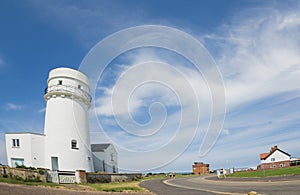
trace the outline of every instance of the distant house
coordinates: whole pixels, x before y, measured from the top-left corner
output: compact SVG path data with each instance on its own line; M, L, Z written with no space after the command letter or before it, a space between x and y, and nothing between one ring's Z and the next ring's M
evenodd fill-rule
M264 170L269 169L281 168L286 167L290 167L291 161L291 155L284 151L280 149L276 146L273 147L272 146L270 152L266 153L261 153L260 156L261 164L256 168L261 170L264 169Z
M194 162L194 166L193 164L192 167L193 174L205 174L209 173L209 164L205 164L202 162Z
M116 150L112 144L106 143L108 144L91 144L92 156L93 156L94 168L95 172L115 173L118 173L117 155L117 151Z

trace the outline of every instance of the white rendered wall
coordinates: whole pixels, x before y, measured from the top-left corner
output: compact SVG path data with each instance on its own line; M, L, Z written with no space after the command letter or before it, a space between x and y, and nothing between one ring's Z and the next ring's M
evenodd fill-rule
M80 85L82 90L89 93L89 89L88 78L81 73L75 70L67 68L59 68L51 71L49 75L48 86L59 86L49 95L51 93L45 95L45 99L47 102L45 120L45 133L46 137L45 156L46 168L52 169L51 161L51 157L58 157L58 169L65 171L85 170L89 172L93 170L92 158L90 146L88 119L88 111L89 105L83 101L84 97L80 100L78 86ZM70 90L69 91L64 89L60 92L59 88L65 86L73 86L74 91ZM76 140L78 149L71 149L71 140ZM62 81L62 85L58 85L59 81Z
M118 173L117 153L115 149L111 144L104 152L93 152L93 156L94 166L95 171L100 172L113 173L113 165L115 168L116 173ZM111 158L111 154L113 155L113 159ZM104 165L105 167L102 166ZM104 160L104 164L103 162Z
M5 135L6 142L7 158L8 165L13 168L12 162L12 158L24 159L24 165L30 167L43 167L45 166L44 155L44 141L45 137L44 135L28 133L10 133ZM19 139L20 146L18 147L13 147L12 140L13 139Z
M45 166L45 136L43 135L31 134L31 153L32 167L40 168L44 168Z
M269 163L283 161L290 160L290 157L287 155L277 150L275 152L271 154L268 158L262 161L262 163ZM275 158L275 161L271 161L272 158Z

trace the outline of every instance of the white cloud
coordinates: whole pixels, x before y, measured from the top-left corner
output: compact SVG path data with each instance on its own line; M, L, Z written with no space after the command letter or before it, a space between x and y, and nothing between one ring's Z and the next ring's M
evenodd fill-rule
M224 76L228 106L228 113L224 127L230 129L230 136L221 135L216 146L204 159L215 162L215 166L224 164L228 160L227 166L254 166L259 163L258 154L269 149L272 145L278 145L279 147L288 148L287 152L291 153L296 156L300 154L297 148L297 143L300 139L300 135L297 127L299 123L299 111L294 108L299 107L300 57L300 37L298 36L300 32L300 25L298 17L298 9L286 11L279 11L267 9L256 10L256 9L247 11L234 17L231 25L224 25L218 33L205 37L211 41L215 41L215 43L220 50L217 61Z
M8 110L20 110L24 107L22 105L18 105L13 103L6 103L5 105L5 109Z
M233 17L230 25L224 25L219 33L208 36L211 42L213 40L221 51L217 52L221 54L216 60L220 67L224 79L226 90L226 97L228 105L228 114L223 131L217 144L209 154L201 159L214 163L214 166L254 166L259 163L258 154L263 151L276 144L284 148L289 148L291 153L297 155L296 144L300 139L300 135L295 127L298 123L299 119L299 113L294 109L299 107L300 60L300 37L298 36L300 32L300 24L297 15L299 10L287 11L279 11L267 9L252 9ZM196 141L192 144L196 149L193 150L194 154L187 152L175 162L187 162L187 157L192 161L197 159L197 144L201 136L197 136ZM198 77L188 77L189 82L197 89ZM146 54L142 54L141 61L150 57ZM164 158L159 153L155 158ZM183 167L188 166L183 163ZM176 78L173 78L175 83Z
M118 3L111 1L97 1L95 2L91 1L83 6L80 2L56 1L32 1L34 9L40 16L41 19L49 25L50 23L54 27L67 33L89 49L92 46L101 39L108 34L124 28L129 27L142 20L143 16L143 12L139 9L132 7L128 7L125 9Z
M0 55L0 67L3 67L6 63L2 57Z
M222 129L221 133L225 135L229 135L230 133L231 132L227 129Z
M3 56L0 54L0 68L2 68L6 66L7 64Z
M43 109L39 109L38 112L39 113L45 113L46 109L47 108L41 108Z
M221 29L219 33L213 35L207 36L207 39L214 40L220 50L221 56L216 59L224 76L227 94L227 100L229 108L245 103L276 94L299 89L300 75L300 37L298 36L300 32L300 25L297 10L286 12L280 12L268 9L251 9L234 17L233 21L231 25L226 25Z
M203 119L210 117L211 102L209 90L200 73L190 67L186 67L186 62L182 63L166 55L160 56L160 52L155 53L152 49L137 52L129 56L125 61L129 61L128 65L123 65L117 74L118 81L109 86L104 85L97 88L104 94L95 100L95 110L99 117L100 122L106 129L111 140L122 152L118 152L121 156L120 160L122 168L137 170L153 168L160 166L172 159L183 151L192 139L197 130L198 121L202 120L201 132L207 128L209 121ZM152 160L137 164L128 163L129 158L145 156L147 152L148 156L154 155ZM131 116L137 116L148 117L149 121L145 124L137 124L132 120ZM163 163L155 160L159 155L166 159ZM154 102L159 102L157 110L151 109ZM170 142L172 146L172 150L168 151L164 146L168 145ZM121 125L122 129L115 129L117 125ZM198 116L198 103L200 108L200 116ZM156 150L155 154L148 151ZM134 134L134 136L128 134L128 131ZM112 111L112 104L116 105ZM165 108L159 108L162 104ZM116 118L121 120L115 121Z

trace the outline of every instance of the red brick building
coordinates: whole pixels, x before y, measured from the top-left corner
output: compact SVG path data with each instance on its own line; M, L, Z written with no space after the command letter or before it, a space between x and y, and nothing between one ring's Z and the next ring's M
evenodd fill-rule
M202 162L194 162L194 165L192 165L192 170L194 174L205 174L209 173L209 164L205 164Z

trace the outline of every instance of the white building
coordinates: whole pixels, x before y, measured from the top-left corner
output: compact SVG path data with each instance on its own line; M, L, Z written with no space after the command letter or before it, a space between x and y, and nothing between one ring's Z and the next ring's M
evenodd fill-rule
M261 153L260 156L261 163L262 164L258 165L258 169L267 169L280 168L289 167L290 165L291 159L291 155L278 148L279 147L275 146L271 148L270 152L266 153Z
M117 156L117 152L113 145L111 144L92 144L91 147L92 152L93 156L94 168L95 172L100 172L117 173L118 171Z
M11 167L15 167L18 165L24 165L34 167L44 167L45 165L45 157L44 153L45 149L44 145L45 139L45 135L41 134L31 133L27 132L23 132L21 133L6 133L5 137L6 139L6 145L8 161L8 165Z
M57 68L50 71L48 81L47 79L48 86L45 91L44 98L46 102L46 108L44 134L38 134L25 132L23 133L6 133L6 144L8 165L12 167L20 165L45 168L53 170L73 171L78 170L86 170L88 173L94 171L93 165L99 166L93 161L90 142L88 120L88 110L91 105L91 100L88 77L79 71L68 68Z

